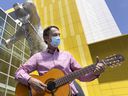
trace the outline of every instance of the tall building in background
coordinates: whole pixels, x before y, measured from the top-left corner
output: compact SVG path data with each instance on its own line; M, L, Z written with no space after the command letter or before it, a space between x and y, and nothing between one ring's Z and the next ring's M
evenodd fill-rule
M29 57L29 53L30 54L29 48L25 39L20 40L13 45L10 49L6 48L3 44L3 41L7 39L15 33L18 28L19 30L19 25L15 22L13 18L7 14L1 9L0 10L0 96L15 96L15 87L17 82L16 81L14 76L15 72L20 65L21 64L26 61Z
M114 37L122 35L121 34L121 33L111 13L105 1L106 0L76 0L76 2L78 10L82 24L87 41L88 44L93 43L99 41L100 41Z

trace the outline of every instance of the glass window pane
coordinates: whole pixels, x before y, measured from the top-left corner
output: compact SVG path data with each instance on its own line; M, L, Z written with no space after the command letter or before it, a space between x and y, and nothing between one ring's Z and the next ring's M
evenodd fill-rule
M16 24L14 20L9 16L7 16L7 21L6 22L10 24L14 29L16 25Z
M29 55L30 55L30 51L29 47L25 47L25 53ZM26 59L26 56L25 57Z
M5 22L1 16L0 19L0 27L3 28Z
M9 80L8 85L12 87L15 87L17 83L18 82L14 79L9 77Z
M10 38L11 37L10 33L9 35L5 29L4 35L3 33L3 37L5 40Z
M4 96L5 92L5 89L0 87L0 96Z
M1 16L4 20L6 16L6 15L4 11L0 9L0 18Z
M10 75L14 77L15 75L15 73L17 69L12 66L11 65Z
M0 36L2 36L3 32L4 21L0 16Z
M0 77L2 77L0 79L0 83L6 84L7 78L7 76L5 75L0 73Z
M1 26L0 28L0 36L2 36L2 31L3 33Z
M15 92L10 90L7 90L6 96L15 96Z
M13 50L14 51L19 55L22 56L23 52L21 51L22 49L22 45L20 48L21 50L18 49L18 48L14 47Z
M4 60L9 63L10 59L10 55L11 56L8 52L4 51L1 47L0 49L0 58Z
M7 75L8 72L9 64L6 63L1 60L0 61L0 72L6 73Z
M13 56L11 64L17 67L19 67L19 66L22 62L22 61L14 56Z
M19 48L21 50L23 50L24 46L23 48L24 45L18 41L18 42L15 43L15 46Z
M5 26L5 31L6 29L8 33L13 34L15 33L15 30L10 24L6 23Z
M25 54L24 53L24 58L27 59L29 58L29 56Z

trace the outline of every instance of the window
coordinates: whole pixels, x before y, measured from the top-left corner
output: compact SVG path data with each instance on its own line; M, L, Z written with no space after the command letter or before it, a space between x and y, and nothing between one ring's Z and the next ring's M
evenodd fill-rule
M12 87L15 87L17 82L16 81L16 80L10 77L9 76L9 80L8 85Z
M0 28L3 28L5 22L1 16L0 19Z
M1 76L0 81L0 83L6 84L7 80L7 76L4 74L0 73L0 78Z
M13 55L11 64L17 67L19 67L20 64L22 64L22 61L15 56L14 57Z
M7 52L1 48L0 49L0 59L1 59L9 63L10 61L10 57L11 55Z
M0 72L2 72L7 74L8 73L9 63L7 63L3 60L0 59Z

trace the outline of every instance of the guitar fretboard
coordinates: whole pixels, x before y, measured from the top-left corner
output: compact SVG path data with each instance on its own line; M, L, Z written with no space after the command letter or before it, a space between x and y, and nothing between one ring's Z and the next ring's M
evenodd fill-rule
M56 83L56 87L58 87L67 83L74 80L75 79L81 77L79 76L83 76L87 74L92 71L93 73L93 69L94 70L96 65L94 64L89 66L88 66L81 69L73 72L65 76L54 81Z

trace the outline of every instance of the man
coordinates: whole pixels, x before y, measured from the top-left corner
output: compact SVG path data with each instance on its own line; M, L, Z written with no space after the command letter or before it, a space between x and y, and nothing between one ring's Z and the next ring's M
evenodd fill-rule
M44 51L35 54L24 64L19 68L15 74L16 79L23 84L31 86L34 89L38 92L41 93L43 89L44 91L45 89L47 85L46 85L40 81L30 76L29 73L35 70L37 70L40 76L41 75L42 75L50 70L50 69L55 68L59 68L59 69L64 71L65 74L69 74L71 72L81 69L81 67L76 61L70 53L65 51L62 51L58 49L58 45L60 44L60 35L59 28L55 26L49 26L44 30L43 35L44 40L48 46L47 50L43 52ZM102 63L97 62L96 67L94 71L95 72L90 72L90 73L80 77L79 80L82 81L86 82L91 81L95 79L104 71L104 67ZM72 92L72 96L77 96L78 92L76 88L75 87L73 82L71 82L70 85Z

